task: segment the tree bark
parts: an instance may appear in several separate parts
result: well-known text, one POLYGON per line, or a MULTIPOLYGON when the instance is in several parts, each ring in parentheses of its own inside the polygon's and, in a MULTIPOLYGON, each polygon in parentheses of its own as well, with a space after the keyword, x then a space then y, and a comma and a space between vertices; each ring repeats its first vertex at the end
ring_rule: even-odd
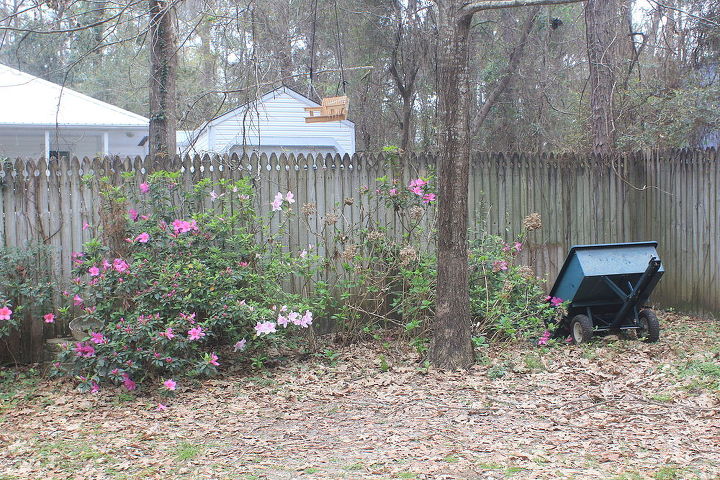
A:
POLYGON ((467 235, 468 211, 468 185, 470 154, 470 110, 471 98, 468 72, 469 58, 469 32, 473 14, 482 10, 523 6, 574 3, 582 0, 483 0, 467 3, 462 0, 436 0, 439 48, 438 57, 438 144, 439 148, 438 167, 438 237, 437 260, 436 317, 433 323, 429 357, 434 366, 444 369, 468 368, 474 362, 471 335, 471 325, 468 280, 469 276, 467 235))
POLYGON ((177 40, 175 28, 175 9, 168 0, 149 0, 150 26, 150 60, 151 66, 149 106, 150 110, 149 141, 149 151, 151 158, 160 155, 174 155, 176 151, 176 102, 177 40))
POLYGON ((438 192, 438 228, 436 313, 430 348, 430 361, 434 366, 445 369, 468 368, 474 361, 471 339, 471 327, 468 282, 468 246, 467 241, 469 164, 470 152, 469 117, 471 93, 468 73, 469 53, 468 40, 472 15, 460 15, 461 2, 438 1, 439 54, 438 59, 438 119, 439 123, 438 192))
POLYGON ((623 5, 622 0, 588 0, 585 7, 585 14, 587 49, 590 73, 590 126, 592 138, 592 149, 595 153, 608 155, 615 151, 617 136, 617 123, 618 117, 616 106, 618 86, 622 84, 627 73, 623 67, 625 60, 629 60, 632 47, 632 40, 626 28, 627 5, 623 5))

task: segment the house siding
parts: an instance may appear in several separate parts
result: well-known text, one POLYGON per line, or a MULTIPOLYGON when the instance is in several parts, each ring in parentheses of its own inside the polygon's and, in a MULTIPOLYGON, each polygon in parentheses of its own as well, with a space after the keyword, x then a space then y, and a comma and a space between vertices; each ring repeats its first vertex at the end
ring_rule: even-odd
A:
POLYGON ((247 107, 241 107, 213 121, 199 135, 194 145, 194 151, 199 152, 211 151, 218 153, 242 152, 243 148, 265 152, 308 153, 346 153, 353 154, 355 150, 355 135, 354 126, 351 122, 339 121, 320 123, 306 123, 305 106, 314 105, 311 101, 303 102, 281 89, 272 93, 269 99, 267 95, 258 104, 257 111, 250 110, 246 115, 247 107))
MULTIPOLYGON (((103 154, 103 132, 108 131, 109 154, 124 156, 147 155, 147 146, 137 146, 143 137, 147 135, 147 129, 140 128, 115 130, 85 129, 74 128, 70 129, 62 128, 49 130, 50 134, 50 149, 56 151, 69 151, 71 156, 84 157, 94 157, 103 154)), ((41 157, 45 155, 45 129, 39 128, 16 127, 0 126, 0 157, 12 158, 27 157, 41 157)))

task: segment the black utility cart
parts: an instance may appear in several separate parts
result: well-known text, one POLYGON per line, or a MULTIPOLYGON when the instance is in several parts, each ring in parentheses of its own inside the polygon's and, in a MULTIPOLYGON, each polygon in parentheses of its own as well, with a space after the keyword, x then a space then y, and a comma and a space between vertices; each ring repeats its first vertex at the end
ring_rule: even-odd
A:
POLYGON ((568 311, 557 327, 556 335, 571 335, 574 344, 588 342, 594 334, 615 333, 637 334, 637 338, 653 342, 658 341, 660 333, 659 322, 651 309, 643 308, 664 271, 656 249, 658 242, 639 242, 633 243, 584 245, 572 246, 549 295, 569 302, 568 311))

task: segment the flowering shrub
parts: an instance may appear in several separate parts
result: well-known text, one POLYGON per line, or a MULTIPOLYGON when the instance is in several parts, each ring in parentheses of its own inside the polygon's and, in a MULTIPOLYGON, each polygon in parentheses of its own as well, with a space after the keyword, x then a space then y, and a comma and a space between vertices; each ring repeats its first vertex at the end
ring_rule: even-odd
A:
MULTIPOLYGON (((0 338, 8 337, 11 333, 19 331, 22 317, 27 313, 32 317, 40 318, 48 312, 52 294, 52 285, 49 275, 47 247, 41 245, 20 249, 0 249, 0 338)), ((49 322, 47 317, 44 323, 54 323, 54 316, 49 322)))
POLYGON ((492 235, 484 235, 470 252, 470 291, 471 307, 474 317, 476 330, 496 336, 507 337, 526 336, 543 328, 546 322, 554 316, 554 306, 546 301, 541 281, 529 267, 516 264, 515 259, 523 247, 522 238, 507 244, 500 237, 492 235))
MULTIPOLYGON (((111 248, 110 241, 92 240, 86 244, 84 252, 74 254, 74 287, 67 294, 72 300, 77 320, 89 328, 86 337, 61 354, 56 365, 59 371, 80 378, 80 390, 97 391, 104 383, 121 384, 131 391, 143 382, 152 382, 163 391, 173 391, 182 376, 213 375, 222 363, 220 349, 233 344, 236 352, 251 346, 259 350, 288 327, 307 328, 312 322, 312 313, 299 305, 296 312, 284 305, 288 297, 280 288, 281 280, 294 267, 274 241, 256 242, 257 222, 251 204, 252 191, 246 181, 213 183, 201 181, 190 194, 182 195, 175 188, 178 175, 161 171, 129 192, 112 189, 107 199, 111 211, 131 198, 136 207, 128 209, 122 224, 123 244, 111 248)), ((288 192, 280 202, 280 209, 289 207, 292 196, 288 192)))
MULTIPOLYGON (((436 262, 434 247, 436 241, 434 204, 437 199, 435 191, 435 178, 432 172, 428 176, 417 177, 405 182, 386 176, 377 179, 377 186, 373 189, 361 186, 359 194, 370 198, 360 204, 390 207, 394 216, 390 219, 373 211, 363 211, 359 222, 351 228, 336 227, 335 220, 343 212, 326 216, 324 238, 332 239, 324 248, 326 252, 336 252, 343 266, 331 288, 327 282, 315 283, 315 311, 334 319, 349 337, 373 331, 376 327, 397 326, 409 335, 413 344, 421 351, 425 349, 429 325, 435 314, 436 262)), ((470 254, 470 295, 475 334, 491 338, 513 338, 537 333, 553 315, 552 306, 545 300, 541 282, 529 267, 518 265, 517 258, 523 247, 524 235, 508 245, 499 237, 481 233, 470 254)), ((541 227, 539 215, 534 214, 528 217, 526 229, 530 231, 541 227)), ((304 213, 308 217, 316 212, 307 208, 304 213)))

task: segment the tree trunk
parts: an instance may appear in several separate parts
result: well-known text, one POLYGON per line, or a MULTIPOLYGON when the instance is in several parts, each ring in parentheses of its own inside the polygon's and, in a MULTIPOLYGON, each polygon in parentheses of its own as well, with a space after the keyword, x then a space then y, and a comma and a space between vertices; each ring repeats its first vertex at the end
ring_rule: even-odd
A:
POLYGON ((472 15, 461 15, 459 9, 463 2, 438 1, 438 20, 439 42, 438 68, 439 102, 438 111, 439 147, 438 170, 438 227, 436 317, 433 325, 429 359, 434 366, 445 369, 467 368, 474 362, 473 355, 468 284, 468 254, 467 233, 468 211, 468 185, 470 152, 469 117, 471 95, 468 73, 469 53, 468 38, 472 15))
POLYGON ((626 73, 622 67, 624 60, 629 59, 627 55, 632 41, 625 29, 626 24, 627 6, 622 4, 622 0, 588 0, 585 7, 585 14, 587 49, 590 73, 590 123, 593 153, 610 154, 615 151, 617 134, 617 123, 616 100, 618 89, 626 73))
POLYGON ((149 142, 149 152, 151 157, 158 155, 174 155, 176 151, 176 103, 177 41, 175 29, 175 14, 174 7, 166 0, 149 0, 150 26, 150 61, 151 65, 149 105, 150 109, 149 142))
POLYGON ((403 105, 402 104, 401 136, 400 147, 402 151, 407 151, 410 146, 411 141, 412 125, 412 119, 414 95, 402 95, 403 105))

